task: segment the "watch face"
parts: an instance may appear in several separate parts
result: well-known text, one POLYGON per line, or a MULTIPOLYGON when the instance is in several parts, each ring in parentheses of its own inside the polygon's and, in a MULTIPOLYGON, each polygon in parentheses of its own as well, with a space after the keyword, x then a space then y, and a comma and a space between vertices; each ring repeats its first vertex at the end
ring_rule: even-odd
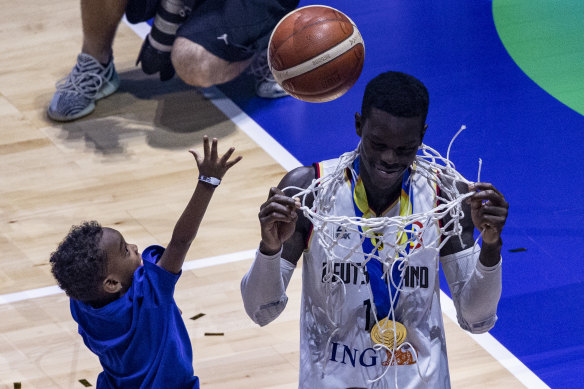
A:
POLYGON ((220 184, 221 180, 214 177, 209 177, 201 175, 199 176, 199 180, 210 184, 214 186, 218 186, 220 184))

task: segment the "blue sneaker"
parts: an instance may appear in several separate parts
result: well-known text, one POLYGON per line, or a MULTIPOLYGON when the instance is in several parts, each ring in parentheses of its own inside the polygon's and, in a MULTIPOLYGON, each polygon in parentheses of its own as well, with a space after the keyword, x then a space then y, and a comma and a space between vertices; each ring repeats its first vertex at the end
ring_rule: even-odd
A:
POLYGON ((118 88, 120 84, 119 77, 115 70, 112 58, 106 67, 100 64, 96 59, 89 55, 84 53, 80 53, 77 58, 77 63, 68 76, 56 83, 56 91, 52 99, 48 108, 48 116, 55 121, 71 121, 80 118, 89 114, 95 109, 95 101, 106 97, 114 93, 118 88))

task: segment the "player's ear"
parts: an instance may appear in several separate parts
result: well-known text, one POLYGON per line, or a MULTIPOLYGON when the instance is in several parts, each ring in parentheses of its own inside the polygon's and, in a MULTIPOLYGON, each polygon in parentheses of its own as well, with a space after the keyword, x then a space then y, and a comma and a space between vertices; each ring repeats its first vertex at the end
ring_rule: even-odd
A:
POLYGON ((362 136, 362 127, 363 125, 362 118, 359 112, 356 112, 355 115, 355 127, 357 135, 360 137, 362 136))
POLYGON ((102 286, 105 292, 111 294, 118 293, 122 288, 121 282, 118 281, 110 275, 108 275, 105 279, 102 284, 102 286))
POLYGON ((425 134, 428 127, 428 125, 429 124, 425 123, 422 130, 421 134, 420 145, 423 143, 423 139, 425 134))

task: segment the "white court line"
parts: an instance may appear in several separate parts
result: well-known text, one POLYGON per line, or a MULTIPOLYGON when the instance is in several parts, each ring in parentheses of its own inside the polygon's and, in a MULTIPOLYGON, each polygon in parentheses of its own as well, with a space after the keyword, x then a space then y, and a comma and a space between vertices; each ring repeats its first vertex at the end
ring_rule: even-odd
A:
POLYGON ((297 159, 282 146, 269 134, 251 118, 240 109, 233 101, 228 98, 217 88, 208 88, 200 91, 220 110, 268 154, 283 167, 288 171, 302 165, 297 159))
MULTIPOLYGON (((228 98, 215 86, 210 88, 196 88, 211 102, 267 153, 283 167, 288 171, 300 166, 302 164, 250 117, 237 106, 232 100, 228 98)), ((123 21, 144 40, 150 31, 151 27, 148 23, 130 24, 124 16, 123 21)))
MULTIPOLYGON (((208 99, 271 156, 288 171, 302 164, 294 157, 236 105, 216 88, 210 88, 202 91, 208 99)), ((498 361, 521 382, 529 388, 550 388, 546 384, 513 355, 491 335, 487 333, 478 335, 468 334, 474 340, 498 361)), ((256 250, 248 250, 231 254, 185 262, 182 270, 191 270, 254 258, 256 250)), ((53 286, 8 294, 0 295, 0 305, 62 293, 58 287, 53 286)), ((441 303, 444 314, 452 320, 457 323, 455 308, 451 299, 441 291, 441 303)), ((143 40, 150 30, 150 26, 146 23, 134 25, 130 24, 124 20, 143 40)))
MULTIPOLYGON (((183 265, 183 271, 194 270, 218 265, 251 259, 255 257, 256 249, 252 250, 248 250, 222 255, 195 260, 185 261, 183 265)), ((44 297, 64 293, 58 286, 51 286, 49 287, 45 287, 7 294, 0 295, 0 305, 4 305, 12 303, 31 299, 44 297)))
POLYGON ((49 286, 51 287, 46 287, 34 289, 18 292, 8 294, 0 295, 0 305, 3 305, 26 300, 59 294, 64 292, 57 286, 49 286))
POLYGON ((255 258, 256 250, 249 250, 206 258, 202 259, 194 260, 189 261, 184 263, 182 267, 183 271, 193 270, 213 266, 229 263, 245 260, 255 258))
MULTIPOLYGON (((532 389, 549 388, 543 381, 508 350, 489 333, 477 334, 472 334, 465 331, 469 336, 490 354, 499 362, 521 382, 528 388, 532 389)), ((453 322, 458 323, 454 304, 451 298, 441 290, 440 301, 443 313, 453 322)))

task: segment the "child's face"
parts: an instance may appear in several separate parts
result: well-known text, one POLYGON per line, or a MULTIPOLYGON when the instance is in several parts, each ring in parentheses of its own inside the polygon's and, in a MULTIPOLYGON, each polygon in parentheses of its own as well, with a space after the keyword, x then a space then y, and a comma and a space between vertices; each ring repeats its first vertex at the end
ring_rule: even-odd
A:
POLYGON ((131 285, 134 273, 137 268, 142 265, 141 256, 136 245, 126 243, 122 235, 116 230, 109 228, 103 228, 103 232, 100 243, 101 248, 106 252, 108 263, 106 280, 103 286, 115 287, 115 291, 125 293, 131 285))

